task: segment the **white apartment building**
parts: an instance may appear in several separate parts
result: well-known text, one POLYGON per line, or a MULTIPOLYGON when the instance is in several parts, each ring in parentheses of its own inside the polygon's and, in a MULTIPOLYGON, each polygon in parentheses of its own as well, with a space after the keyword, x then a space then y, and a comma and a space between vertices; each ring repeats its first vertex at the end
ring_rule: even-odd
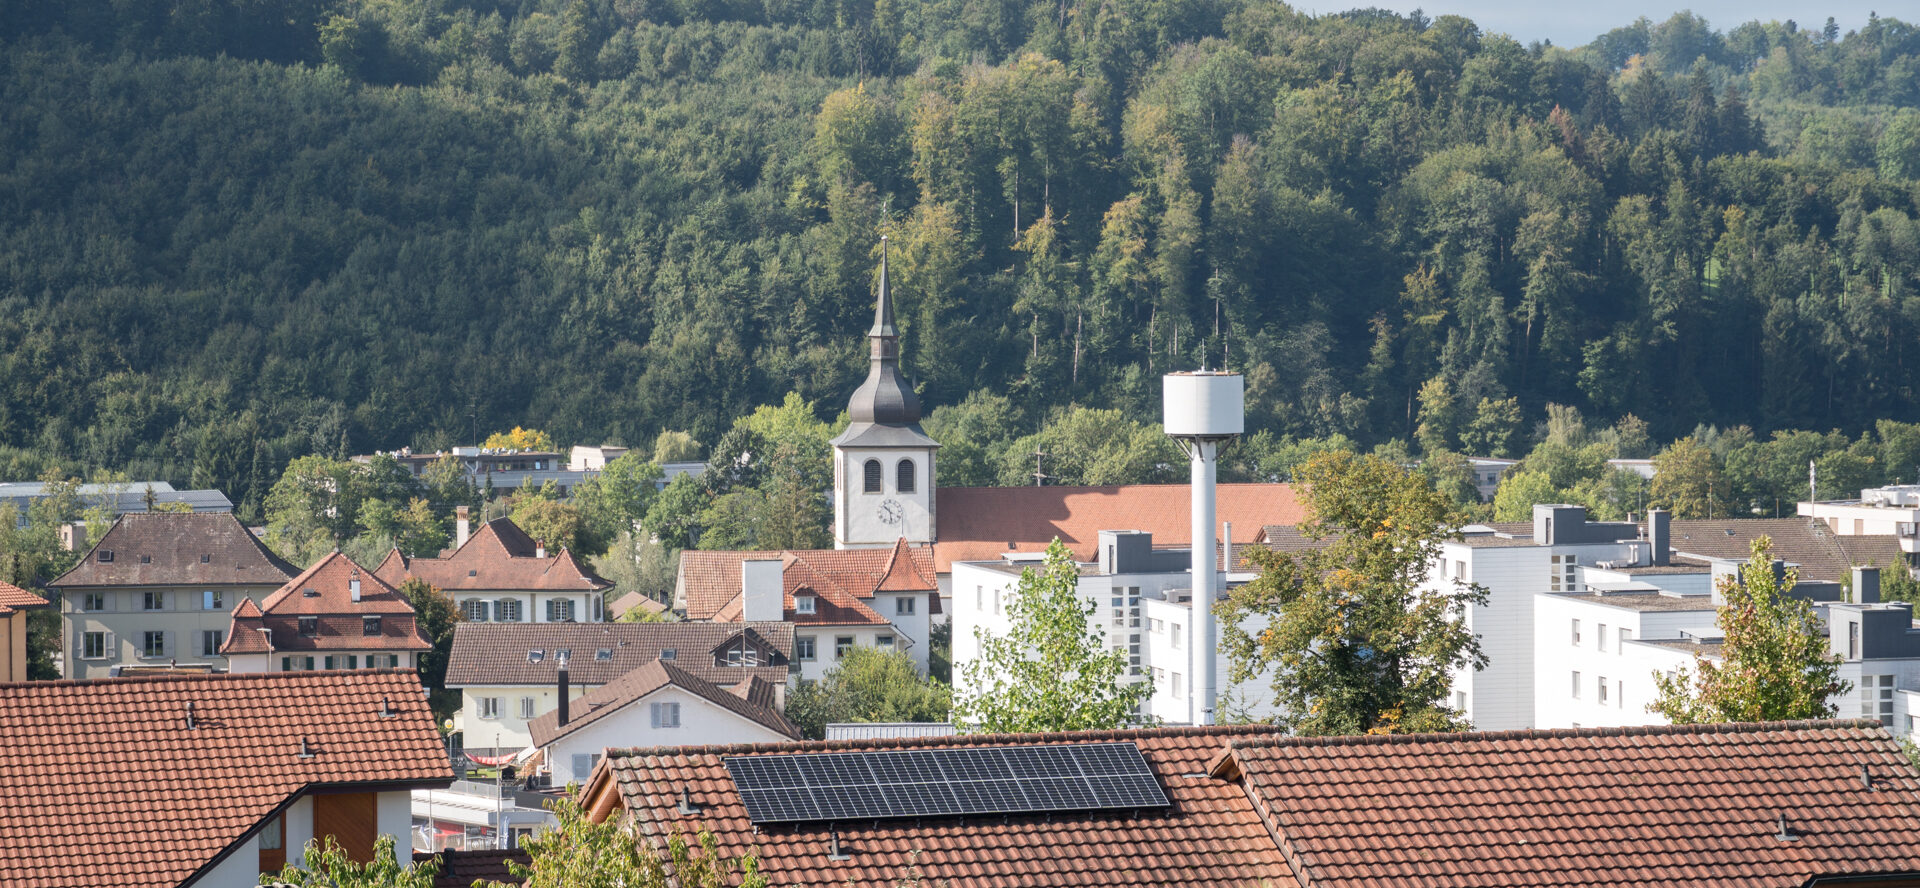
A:
POLYGON ((1920 485, 1892 485, 1878 488, 1862 489, 1858 500, 1807 502, 1798 503, 1797 514, 1826 524, 1833 533, 1840 536, 1882 535, 1897 537, 1901 551, 1911 556, 1920 552, 1920 485))
MULTIPOLYGON (((1191 549, 1153 549, 1151 533, 1127 530, 1099 532, 1098 561, 1080 563, 1079 591, 1093 606, 1088 630, 1105 638, 1112 649, 1126 653, 1134 681, 1150 681, 1156 689, 1143 714, 1170 724, 1187 723, 1190 717, 1191 549)), ((1043 554, 1009 554, 998 560, 953 563, 953 665, 956 685, 965 682, 967 665, 980 657, 979 635, 1005 635, 1012 629, 1006 610, 1024 570, 1044 567, 1043 554)), ((1220 687, 1217 707, 1223 720, 1274 715, 1269 679, 1261 675, 1236 685, 1230 678, 1230 664, 1225 654, 1217 652, 1216 672, 1220 687)), ((1248 582, 1253 575, 1221 572, 1226 585, 1248 582)))

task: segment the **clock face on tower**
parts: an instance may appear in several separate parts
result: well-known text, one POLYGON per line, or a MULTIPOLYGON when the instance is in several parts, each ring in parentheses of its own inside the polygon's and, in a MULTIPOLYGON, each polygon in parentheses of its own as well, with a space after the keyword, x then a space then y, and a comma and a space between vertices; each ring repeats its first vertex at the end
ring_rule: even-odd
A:
POLYGON ((895 499, 890 497, 881 501, 878 507, 877 516, 882 523, 889 525, 899 524, 904 518, 904 509, 901 503, 895 499))

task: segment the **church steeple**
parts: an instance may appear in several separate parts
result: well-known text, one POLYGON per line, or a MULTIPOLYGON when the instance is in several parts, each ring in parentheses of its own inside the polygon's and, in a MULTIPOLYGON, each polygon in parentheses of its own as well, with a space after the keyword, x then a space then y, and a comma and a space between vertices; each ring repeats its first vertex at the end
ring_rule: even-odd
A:
POLYGON ((852 422, 891 426, 916 426, 921 416, 919 400, 899 370, 899 339, 893 316, 888 279, 888 241, 882 236, 882 263, 874 324, 868 334, 871 344, 871 365, 869 375, 849 402, 849 417, 852 422))

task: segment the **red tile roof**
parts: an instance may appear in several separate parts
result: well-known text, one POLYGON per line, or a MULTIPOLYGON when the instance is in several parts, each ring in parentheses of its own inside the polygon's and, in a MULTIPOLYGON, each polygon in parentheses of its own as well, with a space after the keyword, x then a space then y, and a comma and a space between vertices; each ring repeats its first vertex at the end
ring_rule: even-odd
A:
POLYGON ((583 592, 610 589, 613 584, 600 577, 565 548, 539 558, 539 544, 507 518, 486 522, 462 547, 443 558, 407 558, 394 550, 378 567, 381 577, 396 587, 409 577, 419 578, 444 591, 534 591, 583 592))
POLYGON ((1273 728, 1236 727, 1034 735, 976 735, 924 738, 622 750, 613 748, 585 794, 590 811, 606 796, 635 815, 635 831, 655 841, 709 827, 726 855, 754 851, 771 884, 786 886, 868 886, 892 888, 911 864, 922 868, 928 883, 961 886, 1055 886, 1190 885, 1255 886, 1265 878, 1273 888, 1297 886, 1240 785, 1198 776, 1231 736, 1256 736, 1273 728), (1067 815, 836 824, 848 860, 829 860, 827 824, 753 828, 721 758, 752 753, 1088 742, 1114 739, 1135 741, 1174 803, 1168 809, 1067 815), (679 792, 688 790, 697 813, 681 814, 679 792))
POLYGON ((880 591, 936 591, 938 587, 930 548, 911 546, 903 539, 890 548, 832 550, 736 551, 682 551, 678 587, 690 620, 740 621, 744 610, 741 580, 741 563, 748 559, 778 557, 783 561, 785 619, 802 625, 886 625, 891 622, 863 601, 880 591), (814 613, 798 613, 794 601, 795 594, 809 594, 817 598, 814 613))
POLYGON ((753 851, 774 885, 893 886, 911 864, 930 882, 959 886, 1178 885, 1350 888, 1385 886, 1799 886, 1813 876, 1840 873, 1920 873, 1920 777, 1885 730, 1870 720, 1349 738, 1290 738, 1256 725, 1039 735, 985 735, 794 744, 611 750, 583 796, 597 817, 623 807, 648 840, 710 828, 726 854, 753 851), (729 755, 1104 741, 1137 742, 1173 804, 1166 810, 753 826, 722 761, 729 755), (1778 814, 1785 812, 1796 840, 1776 839, 1778 814), (829 833, 837 833, 846 861, 827 858, 829 833), (695 813, 680 812, 680 790, 690 791, 695 813))
POLYGON ((638 591, 631 591, 615 599, 607 608, 614 619, 619 619, 637 608, 648 614, 662 614, 667 610, 667 606, 638 591))
POLYGON ((394 789, 446 785, 453 776, 417 677, 410 671, 380 671, 235 674, 0 684, 0 836, 0 884, 22 888, 107 888, 179 884, 212 867, 227 851, 305 790, 375 784, 394 789), (307 738, 312 757, 300 758, 300 738, 307 738), (193 705, 194 727, 187 727, 187 705, 193 705))
POLYGON ((1291 864, 1309 886, 1522 886, 1703 885, 1798 886, 1816 874, 1920 871, 1920 777, 1878 722, 1864 721, 1468 733, 1409 737, 1235 738, 1215 773, 1241 776, 1278 834, 1291 864), (1777 839, 1778 816, 1784 813, 1796 841, 1777 839))
POLYGON ((222 654, 328 650, 423 651, 433 647, 418 630, 414 609, 396 589, 339 552, 333 552, 270 595, 258 609, 247 599, 236 605, 222 654), (380 633, 365 635, 364 617, 380 617, 380 633), (301 617, 314 617, 316 632, 311 635, 300 632, 301 617), (354 602, 351 583, 360 583, 360 599, 354 602))
POLYGON ((230 513, 132 513, 121 516, 98 543, 86 553, 74 567, 48 584, 56 588, 129 585, 228 586, 240 585, 277 586, 298 572, 298 568, 274 554, 230 513))
POLYGON ((513 861, 523 865, 530 864, 530 857, 526 851, 518 849, 504 850, 459 850, 449 849, 439 852, 413 852, 413 859, 416 865, 427 861, 438 860, 440 868, 434 882, 434 888, 471 888, 477 880, 496 881, 514 885, 522 884, 522 880, 513 876, 508 864, 513 861))
MULTIPOLYGON (((938 492, 937 539, 933 547, 937 571, 948 573, 954 561, 995 560, 1004 552, 1038 552, 1058 536, 1080 560, 1093 560, 1100 530, 1138 530, 1152 532, 1156 547, 1191 546, 1191 489, 1189 485, 1123 485, 1088 487, 1013 487, 941 488, 938 492)), ((1264 525, 1299 524, 1307 515, 1289 484, 1219 484, 1216 497, 1217 521, 1234 524, 1236 539, 1252 540, 1264 525)))
POLYGON ((0 580, 0 617, 19 610, 44 608, 51 604, 48 600, 38 595, 0 580))
POLYGON ((528 725, 534 745, 544 747, 569 734, 639 701, 669 686, 673 686, 702 698, 728 711, 786 737, 800 739, 800 731, 776 707, 751 702, 699 678, 673 664, 655 660, 587 693, 570 705, 571 719, 566 725, 559 725, 557 708, 535 719, 528 725))

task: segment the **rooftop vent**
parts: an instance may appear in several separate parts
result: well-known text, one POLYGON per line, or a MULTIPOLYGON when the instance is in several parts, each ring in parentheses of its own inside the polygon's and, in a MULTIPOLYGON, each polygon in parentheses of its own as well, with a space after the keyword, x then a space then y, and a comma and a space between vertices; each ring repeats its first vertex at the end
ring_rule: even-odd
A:
POLYGON ((382 701, 382 705, 379 714, 380 718, 390 718, 398 716, 398 711, 392 707, 389 697, 383 696, 382 701))
POLYGON ((200 558, 201 563, 205 564, 210 562, 210 554, 203 554, 200 558))
POLYGON ((196 728, 194 705, 193 701, 187 701, 186 708, 185 725, 187 729, 191 730, 196 728))
POLYGON ((316 598, 320 596, 320 592, 314 588, 307 588, 303 590, 303 597, 312 598, 316 598))
POLYGON ((308 739, 303 736, 300 738, 298 758, 307 759, 313 758, 315 754, 314 750, 310 747, 308 739))

